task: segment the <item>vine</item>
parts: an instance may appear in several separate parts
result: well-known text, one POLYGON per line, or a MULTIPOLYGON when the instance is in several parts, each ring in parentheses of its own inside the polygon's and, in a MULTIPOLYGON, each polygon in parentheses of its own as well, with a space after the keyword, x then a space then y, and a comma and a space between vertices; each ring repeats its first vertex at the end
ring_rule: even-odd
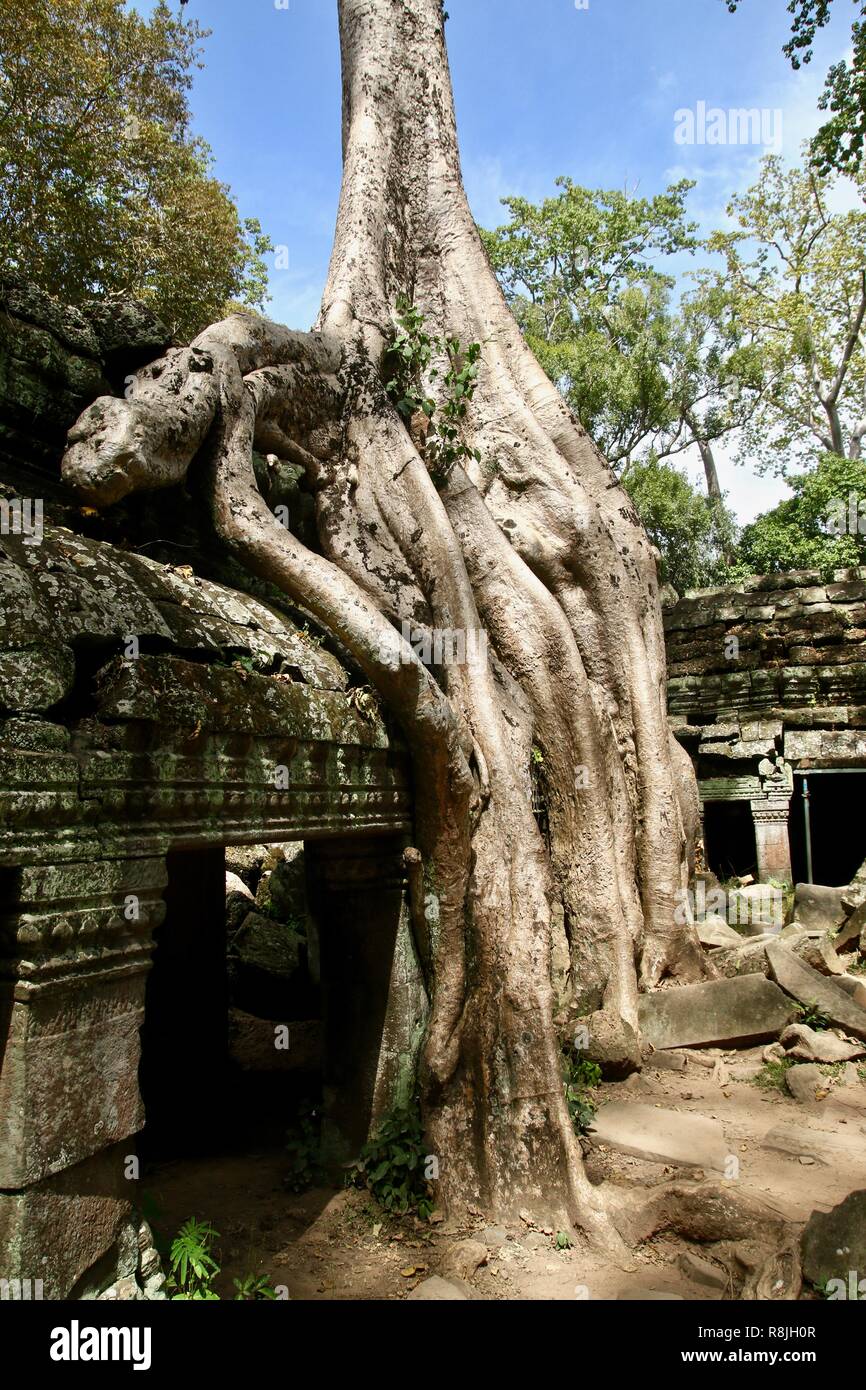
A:
POLYGON ((481 462, 481 451, 469 447, 462 441, 461 428, 477 384, 482 346, 476 342, 464 346, 454 337, 435 338, 426 331, 424 314, 406 298, 400 297, 396 307, 396 326, 384 359, 385 389, 416 441, 437 487, 444 484, 455 464, 471 458, 481 462), (441 377, 444 388, 441 404, 428 394, 425 383, 435 381, 441 377), (448 365, 442 374, 433 364, 435 358, 444 358, 448 365))

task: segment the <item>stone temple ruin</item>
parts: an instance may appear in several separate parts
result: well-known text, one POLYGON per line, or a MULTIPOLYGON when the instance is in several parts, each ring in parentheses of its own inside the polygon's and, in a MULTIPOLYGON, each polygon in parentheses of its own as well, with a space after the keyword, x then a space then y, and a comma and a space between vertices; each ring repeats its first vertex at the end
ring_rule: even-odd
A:
MULTIPOLYGON (((323 1158, 334 1165, 354 1157, 377 1116, 407 1098, 428 1005, 412 924, 424 916, 411 845, 412 807, 408 755, 351 661, 306 615, 211 548, 194 479, 153 499, 140 495, 99 517, 62 488, 58 466, 67 431, 96 395, 122 392, 132 372, 166 348, 165 330, 142 306, 123 302, 72 311, 20 284, 0 286, 0 1281, 41 1281, 44 1298, 161 1297, 164 1279, 138 1194, 146 1156, 182 1154, 205 1116, 243 1132, 255 1113, 320 1095, 323 1158)), ((804 1046, 794 998, 816 999, 838 1028, 866 1042, 866 986, 846 973, 866 945, 862 812, 866 757, 866 571, 846 571, 829 583, 806 573, 687 595, 666 611, 671 728, 695 761, 704 816, 705 881, 798 882, 797 921, 777 942, 760 924, 746 941, 718 922, 701 924, 716 979, 644 997, 641 1023, 650 1050, 785 1039, 786 1049, 804 1046)), ((272 507, 286 505, 302 537, 313 505, 288 463, 258 458, 259 484, 272 507)), ((595 1134, 624 1153, 645 1151, 614 1104, 602 1111, 595 1134)), ((726 1153, 716 1136, 705 1166, 722 1168, 726 1153)), ((662 1137, 650 1157, 674 1158, 662 1137)))
POLYGON ((125 375, 163 346, 161 327, 138 308, 92 318, 11 286, 0 314, 0 458, 5 506, 0 547, 0 1246, 4 1279, 42 1279, 45 1298, 93 1296, 116 1280, 147 1277, 156 1262, 135 1221, 136 1134, 162 1122, 175 1130, 194 1104, 218 1104, 228 1070, 320 1070, 328 1148, 338 1160, 353 1156, 377 1113, 398 1095, 423 1028, 426 1000, 411 938, 403 854, 412 824, 406 753, 339 652, 328 650, 304 614, 205 574, 209 565, 187 520, 194 504, 181 490, 161 502, 158 536, 148 515, 127 516, 122 536, 97 538, 98 521, 62 492, 57 469, 65 432, 94 395, 122 388, 125 375))
POLYGON ((866 568, 838 571, 828 583, 813 571, 748 579, 737 585, 689 593, 665 611, 669 716, 673 732, 692 757, 698 778, 707 866, 722 879, 751 874, 759 881, 810 882, 835 886, 848 885, 864 860, 863 808, 866 803, 866 568))

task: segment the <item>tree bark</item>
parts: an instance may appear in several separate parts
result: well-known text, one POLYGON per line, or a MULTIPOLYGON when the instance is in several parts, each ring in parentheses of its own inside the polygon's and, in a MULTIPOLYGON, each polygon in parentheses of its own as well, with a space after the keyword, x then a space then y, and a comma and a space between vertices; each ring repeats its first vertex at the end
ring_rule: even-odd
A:
POLYGON ((303 335, 252 317, 234 316, 140 373, 130 401, 97 401, 72 432, 64 473, 88 499, 102 506, 132 489, 175 482, 204 447, 217 531, 244 563, 302 603, 348 647, 406 734, 414 764, 416 832, 428 904, 433 1009, 418 1072, 426 1125, 440 1162, 440 1201, 454 1211, 476 1206, 504 1219, 521 1209, 582 1226, 600 1245, 623 1254, 602 1191, 588 1184, 563 1095, 560 1048, 578 1019, 588 1020, 593 1053, 620 1070, 639 1065, 638 990, 673 972, 697 979, 705 962, 692 926, 677 923, 676 896, 686 886, 697 828, 694 775, 666 726, 664 650, 655 556, 628 496, 528 350, 489 266, 468 206, 460 172, 441 0, 341 0, 344 173, 333 253, 317 327, 303 335), (401 295, 421 309, 432 334, 482 344, 480 380, 465 421, 464 442, 482 456, 436 480, 383 388, 382 363, 401 295), (250 455, 254 446, 301 461, 316 499, 320 553, 308 552, 271 514, 255 485, 250 455), (452 661, 428 670, 401 635, 401 623, 487 637, 487 660, 452 661), (543 835, 532 812, 530 767, 540 760, 549 831, 543 835))

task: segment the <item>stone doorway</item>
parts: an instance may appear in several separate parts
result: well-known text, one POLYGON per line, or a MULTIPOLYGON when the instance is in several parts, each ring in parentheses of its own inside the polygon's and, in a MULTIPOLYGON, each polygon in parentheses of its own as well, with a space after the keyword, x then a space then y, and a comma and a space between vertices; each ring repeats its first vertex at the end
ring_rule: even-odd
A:
POLYGON ((707 801, 703 809, 704 842, 707 865, 721 882, 750 874, 757 876, 757 851, 751 803, 747 800, 707 801))
MULTIPOLYGON (((866 857, 866 831, 864 817, 866 809, 866 770, 847 771, 812 771, 807 773, 812 857, 812 882, 837 887, 849 884, 866 857)), ((790 812, 790 834, 792 866, 796 883, 808 880, 803 789, 804 774, 797 772, 790 812)))

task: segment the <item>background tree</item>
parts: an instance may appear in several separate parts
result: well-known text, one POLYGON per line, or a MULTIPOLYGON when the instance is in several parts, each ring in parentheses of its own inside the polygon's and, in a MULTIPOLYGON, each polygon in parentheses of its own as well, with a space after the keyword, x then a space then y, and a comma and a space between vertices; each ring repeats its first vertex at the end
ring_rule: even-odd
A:
MULTIPOLYGON (((859 8, 860 18, 853 21, 851 36, 853 55, 830 68, 819 104, 821 109, 832 113, 811 142, 811 152, 817 168, 824 176, 834 172, 850 174, 862 174, 866 118, 866 0, 853 0, 859 8)), ((825 27, 831 18, 833 0, 789 0, 788 9, 792 16, 791 37, 783 50, 795 70, 812 61, 814 42, 819 29, 825 27)), ((730 12, 735 13, 742 0, 723 0, 730 12)))
POLYGON ((744 528, 739 549, 739 558, 743 571, 762 574, 802 569, 818 569, 826 578, 836 569, 866 564, 866 463, 827 453, 813 470, 789 476, 788 481, 794 495, 744 528))
POLYGON ((680 594, 687 590, 725 582, 741 571, 732 562, 737 553, 737 527, 731 512, 721 503, 695 488, 683 469, 650 455, 647 460, 632 460, 623 470, 622 483, 631 498, 651 540, 661 555, 661 578, 680 594))
POLYGON ((175 18, 162 0, 147 21, 120 0, 5 0, 0 13, 0 267, 21 273, 72 304, 92 295, 132 294, 150 303, 174 335, 184 342, 223 312, 229 299, 260 306, 266 297, 267 276, 263 256, 271 246, 255 219, 241 220, 226 186, 211 176, 209 146, 190 132, 187 95, 205 33, 194 23, 175 18))
POLYGON ((726 269, 715 277, 719 292, 728 299, 741 331, 762 363, 763 381, 754 407, 744 422, 739 456, 757 467, 783 472, 795 461, 811 461, 820 451, 858 458, 866 428, 866 364, 864 328, 866 317, 866 214, 859 210, 833 214, 827 206, 831 183, 812 168, 789 169, 776 155, 763 159, 758 183, 731 201, 728 211, 738 224, 738 230, 715 233, 708 245, 725 257, 726 269))
POLYGON ((564 1095, 560 1047, 586 1019, 596 1055, 622 1070, 639 1064, 638 980, 651 987, 668 973, 696 979, 707 967, 692 927, 676 921, 698 823, 692 766, 670 735, 666 716, 665 661, 655 553, 619 481, 538 365, 503 299, 472 219, 461 180, 441 0, 339 0, 344 104, 344 173, 331 266, 316 331, 303 335, 251 315, 232 316, 139 373, 128 399, 102 398, 72 430, 63 473, 84 499, 105 508, 134 490, 176 484, 201 451, 192 485, 202 486, 219 537, 242 562, 301 604, 348 649, 405 735, 414 766, 416 844, 422 861, 414 917, 431 982, 431 1012, 418 1075, 428 1136, 440 1158, 439 1198, 454 1212, 476 1206, 512 1218, 521 1209, 580 1224, 610 1253, 625 1254, 609 1211, 613 1197, 588 1183, 564 1095), (310 550, 272 515, 254 482, 253 446, 299 461, 316 502, 319 547, 310 550), (401 634, 401 624, 487 636, 487 659, 426 666, 401 634), (542 754, 549 832, 545 839, 531 810, 533 748, 542 754), (554 946, 565 962, 554 980, 554 946))
POLYGON ((703 274, 675 308, 671 303, 675 279, 658 268, 656 259, 699 247, 694 224, 687 221, 685 203, 693 184, 684 180, 649 200, 622 192, 586 189, 560 177, 561 193, 536 206, 521 198, 503 199, 511 214, 510 222, 482 235, 490 259, 531 348, 599 447, 615 467, 651 453, 659 460, 697 446, 705 472, 708 496, 720 501, 722 494, 713 448, 715 442, 742 425, 752 408, 761 368, 741 336, 739 322, 719 282, 703 274))

